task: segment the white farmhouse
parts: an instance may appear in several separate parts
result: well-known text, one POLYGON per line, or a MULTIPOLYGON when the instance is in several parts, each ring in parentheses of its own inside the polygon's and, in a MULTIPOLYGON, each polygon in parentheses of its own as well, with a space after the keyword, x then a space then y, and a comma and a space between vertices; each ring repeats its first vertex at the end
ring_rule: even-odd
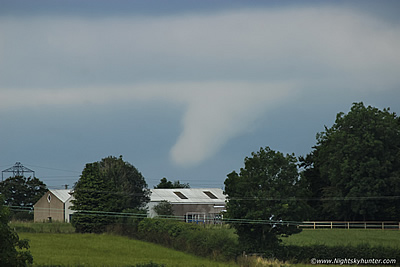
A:
POLYGON ((221 221, 223 211, 225 211, 226 197, 223 193, 223 190, 218 188, 178 188, 174 189, 150 189, 151 191, 150 201, 148 205, 149 217, 154 217, 158 215, 154 210, 154 206, 158 205, 162 201, 167 201, 172 205, 173 211, 173 215, 178 217, 187 222, 217 223, 221 221))

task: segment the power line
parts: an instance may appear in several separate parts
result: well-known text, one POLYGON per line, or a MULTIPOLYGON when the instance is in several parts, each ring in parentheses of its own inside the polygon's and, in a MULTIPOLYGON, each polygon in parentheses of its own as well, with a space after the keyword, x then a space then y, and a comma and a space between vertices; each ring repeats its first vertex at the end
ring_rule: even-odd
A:
POLYGON ((53 178, 57 178, 68 177, 77 178, 77 176, 73 175, 54 175, 52 176, 42 176, 39 178, 49 178, 49 177, 53 178))
MULTIPOLYGON (((301 221, 285 221, 281 220, 261 219, 247 219, 227 218, 217 219, 225 223, 246 224, 250 224, 277 225, 299 225, 304 223, 301 221)), ((87 215, 108 217, 121 218, 126 218, 141 219, 148 218, 148 214, 138 213, 134 213, 105 211, 85 210, 76 210, 75 212, 78 214, 87 215)), ((160 215, 162 216, 157 216, 157 219, 174 220, 183 221, 188 217, 184 216, 164 216, 160 215)), ((23 211, 30 212, 32 211, 32 207, 8 206, 10 210, 17 211, 23 211)), ((64 209, 50 208, 51 209, 35 207, 34 209, 38 210, 39 213, 41 210, 46 211, 50 210, 54 213, 64 213, 64 209)), ((213 220, 211 217, 205 220, 213 220)))
POLYGON ((56 168, 52 168, 40 166, 29 164, 25 164, 25 165, 33 167, 45 169, 59 171, 67 172, 78 173, 82 173, 78 171, 68 170, 60 169, 56 168))
POLYGON ((391 199, 400 199, 400 196, 381 196, 361 197, 332 197, 310 198, 276 198, 270 197, 272 198, 265 197, 267 198, 253 197, 231 197, 227 196, 227 200, 244 201, 262 200, 267 201, 341 201, 362 200, 370 200, 391 199))
MULTIPOLYGON (((217 219, 219 221, 230 224, 249 224, 272 225, 273 227, 284 226, 296 226, 303 225, 305 221, 297 221, 275 220, 271 218, 265 219, 252 219, 234 218, 230 218, 222 217, 221 219, 217 219)), ((108 217, 121 218, 143 219, 148 217, 147 213, 138 213, 122 212, 91 210, 75 210, 77 214, 108 217)), ((32 212, 33 209, 41 213, 41 210, 46 211, 50 210, 53 214, 55 213, 64 214, 64 209, 52 208, 31 207, 23 206, 12 206, 2 205, 7 207, 13 211, 32 212)), ((185 215, 179 216, 160 215, 155 218, 159 219, 184 221, 188 218, 185 215)), ((206 222, 208 220, 216 220, 213 218, 205 218, 206 222)))

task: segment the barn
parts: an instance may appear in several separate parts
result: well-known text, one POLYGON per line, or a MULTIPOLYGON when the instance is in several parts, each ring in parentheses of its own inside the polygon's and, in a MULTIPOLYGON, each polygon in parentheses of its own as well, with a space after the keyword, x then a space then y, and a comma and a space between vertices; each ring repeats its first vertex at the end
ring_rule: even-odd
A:
POLYGON ((66 222, 70 222, 70 219, 74 211, 69 208, 72 206, 71 200, 73 200, 72 192, 68 189, 56 190, 51 189, 43 195, 34 205, 34 222, 50 222, 55 221, 66 222))
POLYGON ((222 213, 225 209, 226 196, 223 194, 223 190, 218 188, 178 188, 174 189, 151 189, 151 197, 148 207, 149 217, 155 217, 158 215, 154 210, 154 206, 158 205, 162 201, 167 201, 172 205, 173 215, 181 218, 187 222, 218 223, 221 219, 222 213))
MULTIPOLYGON (((223 193, 223 190, 218 188, 178 188, 174 189, 150 189, 151 192, 150 201, 147 205, 148 213, 148 217, 156 217, 157 213, 154 211, 154 207, 163 201, 167 201, 172 205, 173 215, 178 217, 187 222, 206 223, 219 223, 222 217, 222 212, 225 211, 226 197, 223 193)), ((73 205, 71 202, 74 198, 71 190, 67 189, 57 190, 51 189, 37 201, 34 206, 34 222, 47 222, 51 221, 70 222, 74 210, 69 209, 73 205)))

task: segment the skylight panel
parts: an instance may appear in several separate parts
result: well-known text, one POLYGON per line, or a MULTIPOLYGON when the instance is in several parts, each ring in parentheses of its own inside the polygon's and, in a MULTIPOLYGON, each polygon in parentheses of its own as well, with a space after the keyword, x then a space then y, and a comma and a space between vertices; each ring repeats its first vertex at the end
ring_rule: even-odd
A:
POLYGON ((209 191, 203 191, 203 193, 207 195, 210 199, 218 199, 218 197, 213 194, 209 191))
POLYGON ((184 199, 188 199, 188 197, 186 197, 183 193, 176 191, 178 192, 174 192, 174 194, 176 194, 179 198, 184 199))

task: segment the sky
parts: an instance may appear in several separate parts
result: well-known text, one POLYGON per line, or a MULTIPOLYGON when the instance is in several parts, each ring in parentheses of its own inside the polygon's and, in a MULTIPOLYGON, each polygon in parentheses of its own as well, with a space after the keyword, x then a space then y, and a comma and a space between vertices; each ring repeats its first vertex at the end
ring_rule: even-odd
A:
POLYGON ((18 162, 35 171, 36 176, 53 189, 73 186, 87 163, 98 161, 107 156, 122 156, 142 173, 150 189, 163 178, 190 184, 193 188, 208 187, 223 188, 227 174, 243 167, 244 158, 266 146, 277 151, 303 156, 311 152, 316 142, 316 134, 333 125, 337 112, 348 112, 355 101, 382 109, 388 107, 398 114, 400 107, 400 2, 388 0, 376 1, 224 1, 181 1, 75 0, 65 1, 43 0, 0 0, 0 169, 5 170, 18 162))

